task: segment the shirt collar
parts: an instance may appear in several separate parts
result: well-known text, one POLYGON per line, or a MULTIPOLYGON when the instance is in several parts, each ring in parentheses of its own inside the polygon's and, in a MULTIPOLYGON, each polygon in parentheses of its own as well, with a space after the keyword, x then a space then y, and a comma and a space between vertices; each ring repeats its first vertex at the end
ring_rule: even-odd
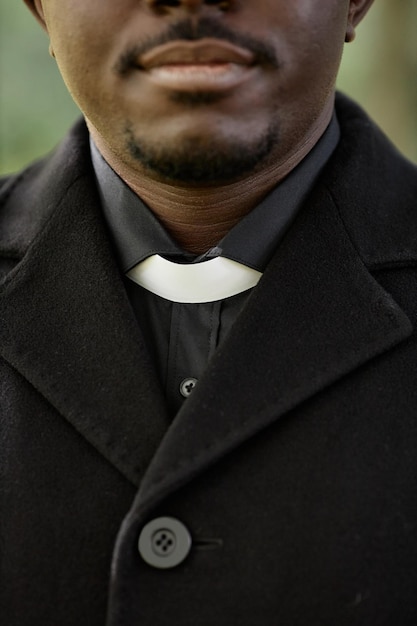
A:
POLYGON ((330 124, 318 142, 300 164, 247 215, 227 233, 219 243, 205 254, 197 258, 181 249, 146 205, 109 166, 91 139, 91 153, 105 220, 109 228, 121 269, 124 273, 149 256, 156 254, 175 260, 186 262, 199 261, 221 255, 260 271, 264 270, 275 249, 300 210, 313 186, 337 145, 340 137, 340 130, 335 112, 330 124))

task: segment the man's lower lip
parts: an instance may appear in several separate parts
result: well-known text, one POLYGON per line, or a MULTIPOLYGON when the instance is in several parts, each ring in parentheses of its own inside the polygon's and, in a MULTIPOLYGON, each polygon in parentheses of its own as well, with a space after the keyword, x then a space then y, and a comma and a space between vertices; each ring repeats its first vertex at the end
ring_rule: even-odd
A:
POLYGON ((175 64, 155 67, 146 70, 146 74, 153 83, 162 87, 178 90, 189 91, 196 91, 200 90, 209 91, 221 91, 231 89, 239 85, 250 77, 254 69, 253 67, 232 63, 214 63, 212 64, 175 64))

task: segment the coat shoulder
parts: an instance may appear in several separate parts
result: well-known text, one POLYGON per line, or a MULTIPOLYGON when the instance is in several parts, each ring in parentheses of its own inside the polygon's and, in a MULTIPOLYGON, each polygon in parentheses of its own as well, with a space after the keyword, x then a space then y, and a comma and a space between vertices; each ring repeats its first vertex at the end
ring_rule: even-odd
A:
POLYGON ((45 225, 69 187, 82 176, 91 173, 91 162, 89 150, 88 133, 84 120, 79 120, 65 138, 49 155, 34 162, 20 172, 0 178, 0 275, 4 275, 21 260, 32 242, 45 225))
POLYGON ((341 140, 330 165, 327 169, 324 181, 338 208, 350 236, 362 258, 369 267, 376 269, 391 265, 417 264, 417 166, 404 157, 381 130, 359 106, 340 94, 337 99, 336 107, 341 130, 341 140))

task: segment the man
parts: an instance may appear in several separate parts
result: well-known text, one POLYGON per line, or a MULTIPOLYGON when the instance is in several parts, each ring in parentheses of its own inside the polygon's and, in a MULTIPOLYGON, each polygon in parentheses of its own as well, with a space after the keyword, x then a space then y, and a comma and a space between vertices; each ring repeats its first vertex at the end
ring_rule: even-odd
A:
POLYGON ((417 448, 417 275, 417 172, 354 103, 333 91, 344 42, 350 41, 373 0, 25 0, 47 33, 61 73, 84 117, 53 154, 3 183, 1 194, 1 469, 1 623, 12 626, 192 626, 414 626, 417 622, 416 452, 417 448))

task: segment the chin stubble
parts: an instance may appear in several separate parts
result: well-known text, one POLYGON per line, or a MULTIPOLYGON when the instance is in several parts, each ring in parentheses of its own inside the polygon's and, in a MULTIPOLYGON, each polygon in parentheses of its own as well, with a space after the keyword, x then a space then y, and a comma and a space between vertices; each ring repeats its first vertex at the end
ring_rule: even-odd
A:
POLYGON ((127 148, 130 156, 149 172, 169 181, 193 184, 207 184, 231 182, 257 169, 266 162, 278 140, 278 128, 272 124, 263 135, 251 141, 232 139, 225 145, 220 145, 216 140, 211 141, 206 138, 191 137, 184 139, 176 145, 165 144, 159 140, 152 144, 135 136, 130 125, 126 128, 127 148))

